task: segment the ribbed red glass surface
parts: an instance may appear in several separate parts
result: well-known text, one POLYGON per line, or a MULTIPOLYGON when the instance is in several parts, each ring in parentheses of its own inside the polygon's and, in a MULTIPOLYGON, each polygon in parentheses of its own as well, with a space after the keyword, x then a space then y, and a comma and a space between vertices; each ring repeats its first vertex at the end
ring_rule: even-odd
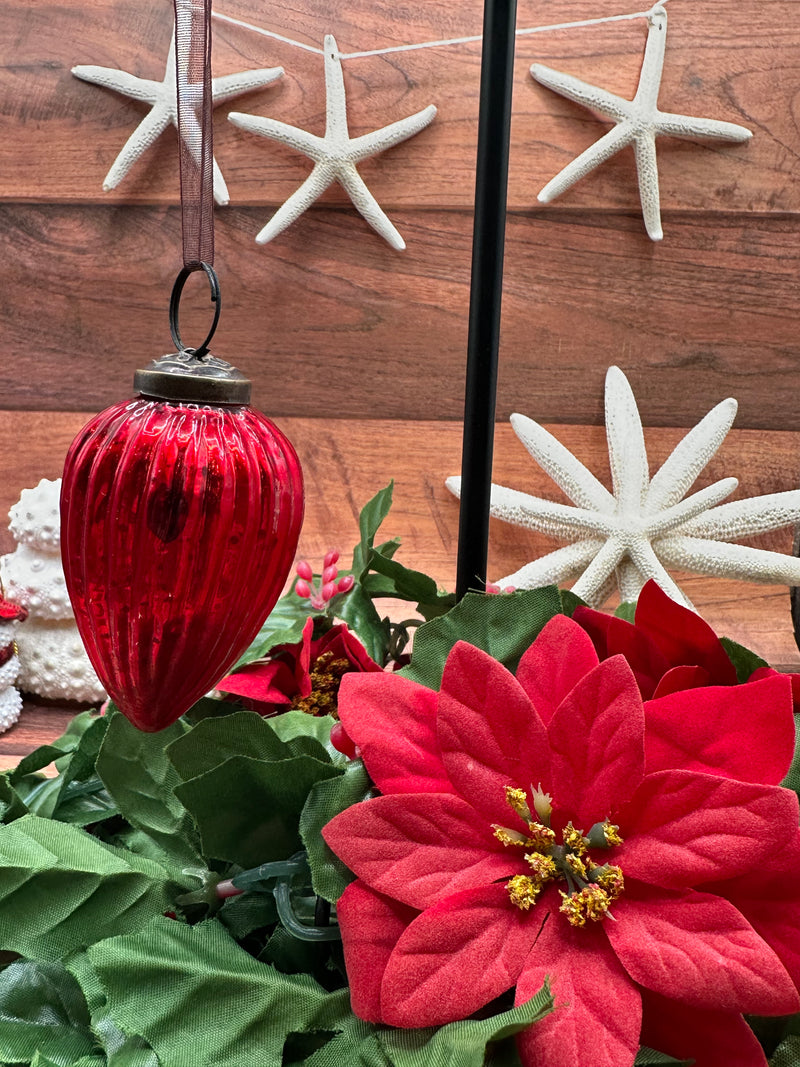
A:
POLYGON ((217 683, 248 646, 279 596, 293 560, 302 521, 303 490, 300 466, 292 445, 272 423, 253 408, 169 403, 141 397, 111 407, 94 418, 77 436, 67 456, 62 487, 62 554, 67 585, 80 631, 90 659, 104 687, 125 714, 138 728, 152 732, 168 726, 217 683))

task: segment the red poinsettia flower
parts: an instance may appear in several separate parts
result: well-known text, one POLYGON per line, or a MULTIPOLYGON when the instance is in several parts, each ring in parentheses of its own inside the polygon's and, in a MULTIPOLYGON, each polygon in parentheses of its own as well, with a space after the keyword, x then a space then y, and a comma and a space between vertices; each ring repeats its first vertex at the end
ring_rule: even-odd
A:
POLYGON ((277 646, 268 660, 252 664, 222 679, 217 688, 223 692, 241 697, 246 706, 264 715, 273 715, 295 707, 316 715, 336 713, 338 692, 342 678, 349 672, 382 672, 382 668, 369 656, 361 641, 343 624, 335 625, 319 638, 313 639, 314 620, 309 618, 304 627, 301 642, 277 646))
POLYGON ((671 693, 644 705, 632 671, 621 655, 600 662, 591 640, 576 622, 557 615, 525 653, 514 676, 488 654, 462 642, 447 659, 439 693, 397 675, 347 676, 340 692, 339 714, 382 795, 341 812, 323 831, 328 844, 358 876, 338 902, 353 1009, 362 1018, 404 1027, 439 1025, 469 1016, 514 986, 516 1003, 526 1002, 549 977, 557 1010, 518 1038, 522 1061, 531 1067, 630 1067, 641 1040, 670 1053, 695 1056, 698 1067, 756 1067, 767 1063, 741 1013, 784 1014, 800 1008, 800 884, 791 866, 800 854, 797 797, 779 785, 792 759, 794 731, 789 679, 778 676, 743 686, 711 687, 671 693))
MULTIPOLYGON (((601 660, 616 654, 624 655, 632 669, 644 699, 698 686, 738 684, 736 671, 723 645, 711 627, 696 613, 672 600, 652 579, 646 583, 637 601, 634 624, 588 607, 578 607, 572 616, 591 637, 601 660)), ((795 709, 800 711, 800 674, 791 674, 795 709)), ((768 667, 760 667, 750 675, 750 682, 779 673, 768 667)))

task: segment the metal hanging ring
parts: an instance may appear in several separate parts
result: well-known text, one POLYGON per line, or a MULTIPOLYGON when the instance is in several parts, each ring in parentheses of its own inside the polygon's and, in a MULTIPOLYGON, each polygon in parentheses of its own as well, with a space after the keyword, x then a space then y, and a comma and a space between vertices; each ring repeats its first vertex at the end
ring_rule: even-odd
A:
POLYGON ((198 359, 202 359, 208 352, 208 347, 215 333, 219 320, 221 304, 220 288, 217 276, 212 266, 205 262, 201 262, 197 265, 185 266, 179 273, 174 284, 171 295, 169 309, 169 322, 172 339, 179 352, 189 351, 198 359), (199 347, 192 349, 185 347, 179 332, 179 306, 181 297, 186 281, 190 274, 200 269, 204 271, 209 281, 211 292, 211 302, 215 305, 214 316, 208 335, 199 347))

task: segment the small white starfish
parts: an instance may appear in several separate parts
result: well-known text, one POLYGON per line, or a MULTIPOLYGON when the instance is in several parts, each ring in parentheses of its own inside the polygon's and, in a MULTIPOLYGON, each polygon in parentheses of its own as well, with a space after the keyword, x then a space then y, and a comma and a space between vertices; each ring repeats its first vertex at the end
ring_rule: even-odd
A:
MULTIPOLYGON (((116 188, 139 158, 157 139, 171 123, 178 130, 177 91, 175 68, 174 33, 162 82, 137 77, 118 69, 89 65, 80 65, 72 68, 72 74, 81 79, 113 90, 131 98, 152 105, 150 110, 133 132, 115 160, 103 182, 104 192, 116 188)), ((266 86, 282 76, 283 68, 277 67, 236 73, 212 79, 212 106, 247 92, 266 86)), ((228 189, 215 158, 213 164, 214 197, 217 203, 226 205, 229 201, 228 189)))
MULTIPOLYGON (((565 505, 492 484, 491 515, 500 519, 571 542, 499 580, 500 587, 535 588, 580 576, 571 590, 593 606, 602 606, 617 581, 623 601, 635 601, 645 581, 653 578, 669 596, 689 607, 693 607, 667 572, 666 567, 712 576, 795 586, 800 585, 800 559, 790 555, 729 543, 732 539, 777 529, 800 522, 800 490, 764 495, 720 504, 738 485, 737 479, 729 477, 685 497, 698 475, 719 448, 736 416, 736 400, 723 400, 683 438, 654 476, 650 479, 642 425, 631 387, 621 370, 611 366, 606 375, 605 418, 613 489, 610 493, 578 459, 542 426, 519 414, 511 415, 512 426, 527 450, 576 506, 565 505)), ((445 484, 459 497, 461 478, 450 477, 445 484)))
POLYGON ((335 180, 340 183, 361 215, 394 249, 403 250, 405 242, 367 187, 356 168, 356 164, 391 147, 421 131, 432 121, 437 109, 432 104, 415 114, 360 137, 350 138, 348 130, 345 92, 341 61, 334 36, 326 35, 324 39, 324 53, 326 96, 326 129, 324 138, 277 120, 232 112, 228 117, 236 126, 280 142, 305 154, 315 162, 309 176, 279 209, 256 236, 257 243, 267 243, 297 219, 335 180))
POLYGON ((616 123, 615 127, 571 162, 542 189, 538 196, 539 202, 548 203, 623 148, 632 144, 635 152, 640 196, 646 230, 652 240, 657 241, 663 238, 660 213, 659 180, 655 142, 658 135, 664 134, 681 138, 705 138, 725 141, 744 142, 752 137, 752 131, 737 124, 704 118, 698 118, 659 111, 657 104, 663 68, 667 30, 667 16, 664 7, 656 6, 648 15, 648 34, 638 87, 634 99, 630 101, 571 76, 536 63, 531 68, 532 78, 563 96, 594 111, 616 123))

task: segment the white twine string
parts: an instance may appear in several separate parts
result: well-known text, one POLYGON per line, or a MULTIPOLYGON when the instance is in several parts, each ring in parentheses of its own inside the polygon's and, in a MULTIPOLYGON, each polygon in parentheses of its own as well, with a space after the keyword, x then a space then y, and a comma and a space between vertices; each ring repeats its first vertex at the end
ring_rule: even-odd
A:
MULTIPOLYGON (((516 36, 526 36, 538 33, 594 26, 609 23, 651 17, 655 11, 664 6, 669 0, 659 0, 651 8, 638 12, 525 28, 516 30, 516 36)), ((436 40, 400 46, 348 53, 339 53, 340 60, 370 57, 437 47, 445 47, 482 41, 482 34, 449 39, 436 40)), ((324 55, 323 50, 239 19, 216 12, 212 12, 212 18, 237 26, 315 54, 324 55)))

